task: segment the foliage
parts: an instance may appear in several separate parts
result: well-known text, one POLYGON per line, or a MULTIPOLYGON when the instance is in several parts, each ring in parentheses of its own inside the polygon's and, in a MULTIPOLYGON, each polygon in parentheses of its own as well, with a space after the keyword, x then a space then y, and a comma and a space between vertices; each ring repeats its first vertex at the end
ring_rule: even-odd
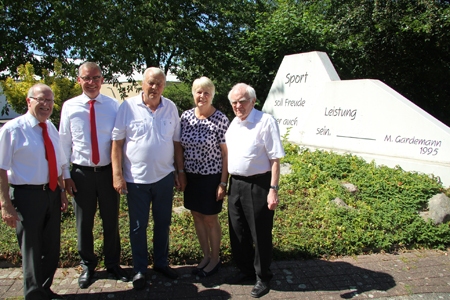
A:
POLYGON ((367 78, 373 78, 381 80, 444 123, 450 126, 450 119, 446 113, 449 107, 448 101, 443 100, 450 98, 450 85, 447 79, 450 75, 450 5, 448 1, 412 1, 408 0, 394 1, 358 1, 347 0, 343 1, 330 1, 326 14, 331 22, 326 48, 342 79, 367 78))
MULTIPOLYGON (((310 151, 284 141, 286 156, 282 162, 290 164, 292 173, 281 177, 280 205, 276 212, 273 232, 274 258, 278 260, 360 254, 385 251, 394 252, 402 249, 421 248, 444 249, 449 246, 450 236, 450 228, 448 223, 436 226, 430 222, 424 222, 418 213, 426 208, 427 200, 437 193, 445 192, 450 197, 450 189, 446 189, 432 176, 411 172, 406 172, 399 168, 378 167, 373 163, 368 163, 358 157, 349 154, 343 155, 321 151, 310 151), (358 192, 352 195, 340 185, 347 182, 358 186, 358 192), (337 206, 330 201, 337 197, 345 201, 350 208, 346 209, 337 206)), ((201 252, 196 236, 192 217, 189 212, 173 213, 170 237, 170 259, 172 264, 193 263, 201 258, 201 252)), ((61 266, 71 266, 79 263, 76 241, 76 230, 72 205, 68 211, 62 215, 61 266)), ((0 259, 16 263, 21 263, 14 230, 0 222, 0 259)), ((121 234, 122 262, 131 266, 132 262, 129 235, 128 214, 126 200, 122 197, 120 205, 119 226, 121 234)), ((228 235, 227 202, 219 216, 222 229, 221 260, 225 262, 231 261, 231 252, 228 235)), ((101 222, 97 215, 94 228, 95 250, 102 262, 102 235, 101 222)), ((148 232, 149 253, 152 253, 152 235, 153 223, 150 217, 148 232)), ((175 191, 174 207, 183 206, 182 194, 175 191)))
MULTIPOLYGON (((163 95, 172 100, 176 104, 180 114, 185 111, 190 109, 194 106, 194 102, 192 92, 192 88, 191 84, 181 83, 169 83, 165 89, 163 95)), ((227 91, 225 95, 223 90, 219 91, 216 87, 216 92, 213 101, 213 106, 222 112, 231 120, 235 116, 231 106, 227 98, 227 91)))
POLYGON ((254 23, 252 28, 241 32, 236 43, 238 47, 233 47, 228 54, 228 60, 227 64, 235 67, 238 72, 228 72, 218 75, 219 80, 232 83, 243 82, 248 83, 254 87, 260 101, 259 106, 263 105, 277 71, 285 55, 313 51, 326 51, 322 41, 327 35, 328 21, 324 20, 323 13, 320 9, 315 10, 315 5, 308 1, 296 1, 283 0, 270 3, 262 10, 254 12, 254 23))
MULTIPOLYGON (((400 93, 444 123, 450 125, 447 100, 450 96, 450 85, 447 79, 450 75, 450 6, 448 1, 373 1, 369 0, 361 1, 347 0, 333 1, 327 0, 315 1, 279 0, 266 2, 273 5, 266 5, 264 10, 254 12, 254 25, 237 35, 237 40, 221 58, 225 62, 221 64, 228 71, 214 74, 218 81, 234 83, 239 82, 247 82, 255 88, 262 105, 267 96, 279 65, 285 55, 313 51, 322 51, 328 54, 342 80, 366 78, 379 79, 400 93)), ((200 59, 195 62, 190 61, 190 67, 203 63, 200 59)))
POLYGON ((65 66, 75 59, 96 61, 102 67, 106 79, 117 86, 117 73, 124 74, 133 83, 132 73, 148 66, 158 66, 177 75, 182 82, 189 83, 199 76, 207 76, 217 83, 216 107, 227 113, 232 113, 225 95, 233 84, 240 82, 250 83, 256 89, 259 107, 263 105, 280 63, 285 55, 311 51, 324 51, 329 55, 341 79, 373 78, 381 80, 444 123, 450 126, 450 118, 446 112, 449 106, 450 86, 447 79, 450 75, 450 1, 421 0, 378 1, 335 0, 302 1, 294 0, 231 1, 135 0, 104 0, 88 3, 84 1, 30 0, 17 1, 5 0, 0 3, 0 39, 3 43, 0 52, 0 74, 16 78, 17 66, 30 62, 35 66, 37 74, 41 76, 41 69, 50 69, 56 57, 65 66), (34 53, 41 55, 40 59, 35 58, 34 53))
POLYGON ((193 98, 191 90, 191 85, 183 83, 173 83, 167 85, 164 91, 163 95, 167 98, 171 100, 176 104, 180 114, 184 111, 189 109, 194 106, 193 98))
POLYGON ((47 0, 24 0, 20 1, 8 0, 1 0, 0 5, 0 40, 2 44, 0 52, 0 77, 7 75, 16 78, 18 67, 24 65, 28 62, 35 66, 37 75, 41 76, 41 70, 52 69, 54 61, 57 57, 62 64, 66 66, 71 64, 67 60, 67 54, 66 50, 74 44, 69 41, 76 35, 75 27, 73 23, 74 17, 80 15, 81 8, 89 9, 88 3, 69 1, 47 0), (71 6, 79 12, 77 13, 70 9, 71 6), (39 59, 35 54, 42 55, 39 59))
POLYGON ((422 220, 418 213, 426 208, 427 200, 437 193, 444 192, 448 193, 434 176, 403 171, 400 167, 390 168, 383 166, 379 167, 350 154, 342 155, 317 150, 313 152, 288 143, 286 149, 287 155, 284 161, 291 163, 292 173, 281 178, 280 185, 286 189, 283 194, 283 203, 280 207, 275 223, 278 228, 274 244, 282 251, 283 258, 287 251, 291 257, 302 256, 313 256, 348 255, 384 251, 395 251, 402 248, 431 247, 443 249, 448 246, 450 231, 448 224, 435 226, 422 220), (340 184, 350 182, 358 187, 358 192, 354 195, 345 190, 340 184), (350 206, 349 210, 335 206, 331 201, 337 197, 341 198, 350 206))
POLYGON ((32 64, 28 63, 18 66, 18 72, 19 80, 16 80, 11 77, 6 78, 6 80, 0 82, 2 85, 4 95, 5 94, 7 102, 17 113, 22 114, 26 113, 28 109, 26 100, 28 91, 33 85, 40 82, 46 84, 51 87, 54 93, 54 102, 53 112, 51 116, 51 120, 58 128, 60 117, 60 112, 64 101, 80 94, 81 94, 81 88, 77 82, 66 77, 61 64, 57 59, 54 63, 54 68, 52 72, 46 70, 42 70, 42 79, 38 80, 36 77, 35 70, 32 64))

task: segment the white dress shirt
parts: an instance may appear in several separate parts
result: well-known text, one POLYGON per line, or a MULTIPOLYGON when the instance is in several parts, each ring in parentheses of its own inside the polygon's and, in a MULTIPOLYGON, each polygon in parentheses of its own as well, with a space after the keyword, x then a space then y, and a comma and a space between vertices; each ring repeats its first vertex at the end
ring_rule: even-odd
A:
MULTIPOLYGON (((6 123, 0 130, 0 168, 6 170, 8 175, 8 182, 11 184, 21 185, 25 184, 36 185, 47 184, 49 180, 48 162, 46 158, 42 129, 39 125, 39 121, 29 112, 6 123)), ((49 136, 54 146, 57 163, 58 177, 62 172, 62 168, 66 161, 64 153, 60 143, 58 132, 54 125, 48 119, 46 122, 49 136)))
POLYGON ((270 115, 262 112, 253 108, 245 120, 241 121, 238 117, 234 118, 227 131, 225 137, 228 150, 228 171, 231 175, 248 176, 265 173, 271 170, 270 159, 282 158, 285 155, 280 136, 278 125, 275 119, 270 115))
MULTIPOLYGON (((61 113, 61 118, 59 132, 62 144, 65 154, 69 161, 75 164, 85 166, 104 166, 111 163, 111 138, 114 125, 115 119, 119 105, 118 101, 105 95, 99 94, 94 105, 98 145, 100 157, 100 161, 98 165, 94 164, 91 159, 92 149, 91 150, 90 111, 89 97, 83 93, 83 94, 68 100, 64 104, 61 113)), ((63 178, 70 178, 70 174, 68 170, 64 170, 63 178)))
POLYGON ((123 151, 123 175, 126 182, 148 184, 156 182, 168 175, 170 172, 174 171, 174 146, 173 141, 180 141, 180 121, 177 108, 172 101, 162 96, 160 104, 154 113, 142 102, 142 93, 134 97, 128 99, 121 104, 118 111, 112 137, 113 140, 125 140, 123 151))

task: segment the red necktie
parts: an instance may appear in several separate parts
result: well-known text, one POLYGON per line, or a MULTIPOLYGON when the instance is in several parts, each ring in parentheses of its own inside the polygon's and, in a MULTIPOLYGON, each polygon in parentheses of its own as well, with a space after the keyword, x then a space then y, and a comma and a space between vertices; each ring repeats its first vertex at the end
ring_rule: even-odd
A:
POLYGON ((92 162, 97 165, 100 161, 99 154, 96 125, 95 112, 94 104, 96 100, 91 100, 89 101, 90 107, 90 121, 91 137, 92 157, 92 162))
POLYGON ((49 176, 49 186, 52 191, 55 191, 57 184, 58 180, 58 176, 56 158, 55 152, 52 141, 51 140, 48 134, 47 128, 47 124, 45 123, 39 123, 39 125, 42 129, 43 136, 45 149, 46 151, 46 158, 48 162, 49 176))

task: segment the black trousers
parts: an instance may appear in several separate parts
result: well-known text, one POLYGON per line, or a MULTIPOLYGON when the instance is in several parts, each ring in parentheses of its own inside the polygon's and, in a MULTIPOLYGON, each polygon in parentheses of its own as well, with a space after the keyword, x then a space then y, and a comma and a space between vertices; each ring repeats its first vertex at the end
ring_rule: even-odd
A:
POLYGON ((10 188, 10 194, 12 202, 18 214, 20 222, 17 222, 16 233, 19 245, 22 255, 22 263, 24 282, 24 293, 25 299, 47 299, 50 288, 58 265, 60 250, 61 195, 59 188, 55 191, 38 189, 22 188, 20 186, 10 188))
POLYGON ((268 209, 267 198, 270 186, 271 172, 266 173, 258 176, 244 177, 231 175, 228 200, 229 232, 233 258, 241 272, 248 275, 255 274, 259 280, 265 281, 269 281, 273 275, 270 270, 270 266, 272 261, 272 232, 274 211, 268 209))
POLYGON ((119 195, 113 188, 112 175, 112 170, 111 166, 104 167, 97 171, 92 168, 73 165, 71 172, 71 177, 75 183, 77 190, 73 203, 75 211, 78 240, 78 250, 81 260, 80 264, 84 268, 94 271, 98 263, 98 259, 94 251, 94 240, 93 235, 94 219, 98 206, 103 228, 103 251, 105 259, 105 266, 108 268, 114 267, 120 263, 120 252, 121 252, 119 231, 118 227, 119 195))

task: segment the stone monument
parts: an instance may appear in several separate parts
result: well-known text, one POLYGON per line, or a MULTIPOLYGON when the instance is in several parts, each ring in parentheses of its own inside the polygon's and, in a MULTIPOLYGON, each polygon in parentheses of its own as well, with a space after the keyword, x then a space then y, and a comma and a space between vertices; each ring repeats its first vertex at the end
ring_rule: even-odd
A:
POLYGON ((320 52, 310 52, 285 56, 281 64, 264 105, 263 111, 272 114, 278 122, 282 136, 289 130, 288 140, 311 149, 320 149, 342 153, 350 153, 361 157, 368 161, 374 160, 377 164, 392 167, 399 165, 403 170, 436 175, 446 186, 450 186, 450 128, 445 125, 379 80, 368 79, 354 80, 341 80, 326 53, 320 52))

